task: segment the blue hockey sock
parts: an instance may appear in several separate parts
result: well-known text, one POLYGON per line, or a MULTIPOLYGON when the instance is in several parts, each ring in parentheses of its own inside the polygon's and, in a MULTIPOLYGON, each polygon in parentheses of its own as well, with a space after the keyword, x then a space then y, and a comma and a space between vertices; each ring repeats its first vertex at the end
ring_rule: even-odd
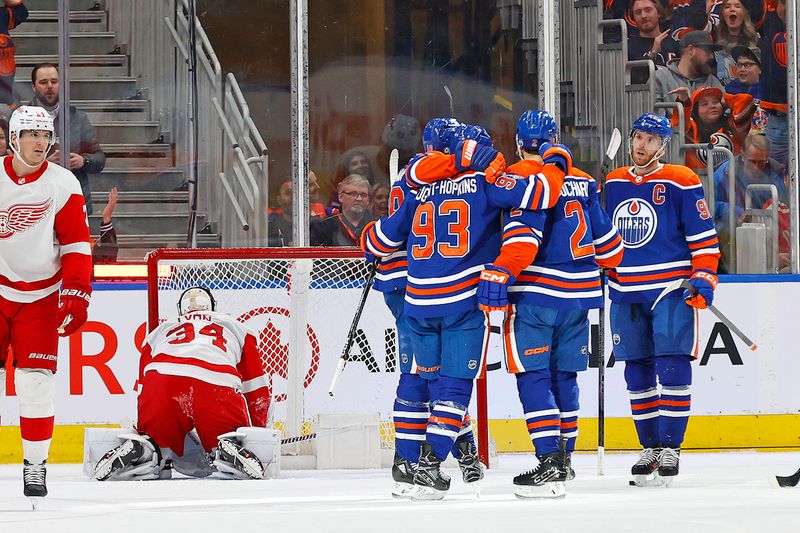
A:
POLYGON ((420 454, 421 443, 425 438, 428 419, 430 415, 428 400, 429 400, 428 381, 418 375, 402 373, 397 388, 397 395, 394 405, 393 418, 395 430, 395 448, 398 455, 407 461, 417 462, 420 454))
POLYGON ((548 368, 516 374, 519 397, 525 413, 526 425, 536 452, 537 458, 558 451, 561 432, 559 411, 551 387, 551 372, 548 368))
POLYGON ((691 358, 686 355, 659 356, 656 360, 656 370, 661 386, 661 398, 659 414, 660 438, 662 445, 674 448, 679 448, 683 442, 689 418, 691 403, 691 385, 692 377, 691 358))
POLYGON ((632 415, 641 446, 647 448, 658 447, 660 442, 659 427, 659 406, 660 402, 657 388, 655 362, 655 358, 625 361, 624 375, 630 397, 632 415))
POLYGON ((575 448, 575 442, 578 435, 579 399, 579 389, 577 379, 577 372, 571 372, 557 371, 553 377, 552 388, 558 408, 560 412, 560 424, 561 438, 566 441, 565 449, 567 453, 572 453, 575 448))
POLYGON ((465 415, 461 428, 456 438, 452 451, 453 456, 458 459, 461 455, 458 445, 460 442, 469 441, 474 442, 474 435, 471 418, 468 412, 465 415))
POLYGON ((440 375, 438 378, 429 382, 430 402, 431 413, 428 422, 425 440, 432 445, 433 451, 437 458, 445 461, 449 452, 453 449, 455 440, 462 428, 468 405, 470 401, 473 385, 473 380, 440 375))

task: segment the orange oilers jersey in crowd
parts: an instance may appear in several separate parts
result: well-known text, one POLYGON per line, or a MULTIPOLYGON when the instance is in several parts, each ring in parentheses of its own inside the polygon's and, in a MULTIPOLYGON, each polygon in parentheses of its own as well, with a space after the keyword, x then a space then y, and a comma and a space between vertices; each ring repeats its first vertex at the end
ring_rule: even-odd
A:
POLYGON ((245 395, 253 425, 262 427, 266 425, 271 396, 271 381, 264 369, 254 335, 242 324, 230 316, 222 313, 206 311, 193 311, 179 317, 177 321, 162 323, 145 338, 142 349, 139 379, 140 383, 147 372, 153 371, 163 375, 182 376, 221 386, 229 387, 245 395))
POLYGON ((610 297, 612 301, 624 303, 653 302, 667 285, 676 280, 689 278, 694 270, 701 269, 716 272, 720 254, 717 234, 703 192, 703 188, 698 176, 685 166, 660 164, 655 171, 639 177, 628 167, 618 168, 608 175, 606 186, 606 209, 624 241, 625 251, 621 264, 609 272, 610 297))
MULTIPOLYGON (((510 302, 514 304, 528 304, 560 309, 578 309, 601 308, 604 304, 598 265, 605 268, 617 266, 622 259, 624 250, 622 240, 616 228, 600 205, 597 182, 589 175, 574 166, 565 177, 558 202, 553 208, 537 212, 514 210, 506 213, 505 218, 502 252, 494 264, 508 268, 518 279, 508 290, 510 302), (513 250, 520 246, 527 246, 535 257, 520 269, 515 267, 516 260, 508 257, 524 255, 513 250)), ((543 165, 535 161, 525 160, 508 167, 509 172, 522 174, 543 165)))
POLYGON ((11 301, 29 303, 45 297, 57 291, 60 287, 79 290, 88 294, 91 290, 92 267, 90 237, 85 204, 80 184, 72 173, 60 166, 47 162, 35 173, 22 177, 16 175, 12 166, 12 156, 5 156, 0 174, 0 296, 11 301))
MULTIPOLYGON (((381 258, 402 247, 407 249, 408 272, 405 302, 406 312, 411 316, 424 318, 445 316, 477 309, 477 284, 484 265, 492 262, 499 252, 501 243, 501 214, 503 209, 520 208, 533 209, 551 207, 546 201, 554 196, 549 191, 554 188, 557 194, 563 182, 563 173, 552 165, 546 165, 536 179, 525 180, 510 174, 500 176, 493 184, 486 183, 483 172, 469 171, 419 187, 413 196, 407 196, 400 208, 393 214, 378 221, 367 231, 364 242, 367 250, 381 258)), ((410 172, 422 179, 423 161, 412 159, 410 172)), ((420 157, 450 157, 431 152, 420 157)))

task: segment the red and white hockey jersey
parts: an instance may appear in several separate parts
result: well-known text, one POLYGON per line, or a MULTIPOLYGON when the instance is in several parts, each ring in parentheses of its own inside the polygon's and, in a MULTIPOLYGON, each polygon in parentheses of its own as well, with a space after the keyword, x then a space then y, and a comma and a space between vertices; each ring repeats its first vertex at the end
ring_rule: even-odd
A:
POLYGON ((92 266, 88 224, 84 200, 79 182, 71 172, 57 165, 45 162, 37 172, 19 178, 12 168, 12 156, 5 156, 0 172, 0 296, 8 300, 24 303, 36 301, 57 291, 62 283, 64 288, 77 289, 90 294, 92 266))
POLYGON ((226 314, 207 311, 193 311, 178 318, 177 322, 166 322, 161 324, 146 337, 143 343, 139 379, 141 383, 147 372, 154 371, 164 375, 189 377, 208 383, 232 388, 245 396, 253 425, 262 427, 266 425, 271 396, 271 382, 262 364, 255 337, 243 324, 226 314))

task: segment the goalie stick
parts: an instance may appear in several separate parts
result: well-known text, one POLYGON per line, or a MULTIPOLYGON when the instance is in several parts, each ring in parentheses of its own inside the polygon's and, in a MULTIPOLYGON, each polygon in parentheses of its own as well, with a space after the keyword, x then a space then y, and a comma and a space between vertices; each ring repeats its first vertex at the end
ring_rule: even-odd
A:
MULTIPOLYGON (((605 271, 600 268, 601 288, 603 299, 603 305, 598 311, 598 335, 597 350, 598 380, 598 461, 597 467, 599 476, 604 474, 604 452, 605 430, 604 396, 605 380, 605 324, 606 320, 605 313, 605 271)), ((612 170, 613 162, 621 144, 621 134, 618 128, 614 128, 612 132, 601 168, 601 205, 605 210, 605 184, 607 176, 612 170)))
POLYGON ((800 468, 795 473, 789 476, 775 476, 775 478, 779 487, 793 487, 797 486, 800 481, 800 468))
POLYGON ((363 428, 364 424, 355 424, 353 425, 345 426, 338 428, 333 428, 319 431, 305 435, 294 437, 290 437, 281 439, 281 446, 313 439, 324 436, 333 435, 349 432, 356 431, 363 428))

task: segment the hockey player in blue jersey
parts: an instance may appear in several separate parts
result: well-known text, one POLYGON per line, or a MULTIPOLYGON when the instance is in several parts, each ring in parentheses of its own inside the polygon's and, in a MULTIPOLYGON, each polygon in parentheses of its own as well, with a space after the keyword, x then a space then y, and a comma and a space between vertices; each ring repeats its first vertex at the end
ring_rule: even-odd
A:
POLYGON ((606 189, 607 208, 625 244, 625 254, 621 264, 609 273, 611 307, 610 318, 614 354, 617 360, 625 362, 625 376, 635 427, 644 452, 632 469, 636 484, 670 483, 679 472, 679 456, 688 420, 691 402, 692 360, 697 354, 697 311, 712 303, 717 281, 719 245, 712 218, 707 206, 699 178, 688 167, 660 163, 672 134, 667 118, 647 112, 634 122, 629 139, 629 151, 634 166, 616 169, 608 175, 606 189), (667 294, 653 307, 661 292, 674 281, 688 278, 691 289, 667 294))
MULTIPOLYGON (((384 257, 405 244, 408 255, 408 271, 405 306, 417 368, 421 376, 430 381, 430 414, 414 480, 416 499, 442 499, 449 488, 449 478, 440 471, 441 462, 447 457, 462 426, 475 378, 484 366, 487 331, 485 314, 479 310, 476 296, 478 279, 484 265, 496 257, 501 243, 501 208, 541 209, 551 207, 549 190, 560 191, 564 171, 571 163, 564 154, 556 150, 544 157, 546 163, 538 179, 525 180, 509 176, 499 176, 492 185, 486 181, 482 171, 498 161, 500 154, 491 147, 467 138, 458 147, 455 164, 458 172, 448 178, 421 186, 413 196, 407 197, 398 211, 369 227, 362 241, 366 253, 384 257)), ((448 157, 441 154, 427 154, 423 157, 448 157)), ((426 166, 423 162, 418 162, 417 171, 426 166)), ((424 180, 425 176, 418 171, 417 178, 424 180)))
MULTIPOLYGON (((428 388, 429 381, 419 376, 411 347, 410 333, 404 310, 407 264, 407 254, 404 248, 382 259, 379 265, 374 284, 376 290, 383 293, 385 302, 395 318, 398 337, 399 366, 401 374, 397 388, 393 411, 393 419, 395 430, 395 453, 392 475, 395 485, 392 494, 398 498, 411 497, 415 471, 430 414, 429 406, 430 394, 428 388)), ((483 478, 483 466, 479 461, 470 419, 467 414, 452 451, 459 463, 464 483, 475 483, 483 478)), ((455 129, 462 124, 453 118, 435 118, 427 123, 421 135, 425 152, 450 153, 455 129)), ((389 215, 397 211, 406 196, 411 193, 408 184, 402 175, 393 183, 390 195, 389 215)))
MULTIPOLYGON (((503 246, 499 257, 483 271, 503 276, 482 276, 478 288, 479 304, 487 312, 497 309, 507 310, 504 335, 507 369, 516 375, 519 396, 525 413, 526 424, 539 461, 536 467, 513 478, 515 493, 520 498, 559 498, 565 495, 564 481, 573 477, 570 458, 578 431, 579 391, 576 374, 587 369, 589 333, 588 309, 603 307, 604 301, 598 267, 611 268, 620 263, 623 253, 622 239, 599 203, 597 183, 591 176, 573 166, 566 175, 559 199, 553 208, 538 212, 513 210, 504 216, 503 246), (525 258, 521 265, 517 258, 525 258)), ((556 140, 557 126, 552 117, 544 111, 533 110, 523 113, 518 122, 516 138, 520 160, 506 170, 519 175, 537 174, 543 165, 539 153, 548 150, 556 140)))

